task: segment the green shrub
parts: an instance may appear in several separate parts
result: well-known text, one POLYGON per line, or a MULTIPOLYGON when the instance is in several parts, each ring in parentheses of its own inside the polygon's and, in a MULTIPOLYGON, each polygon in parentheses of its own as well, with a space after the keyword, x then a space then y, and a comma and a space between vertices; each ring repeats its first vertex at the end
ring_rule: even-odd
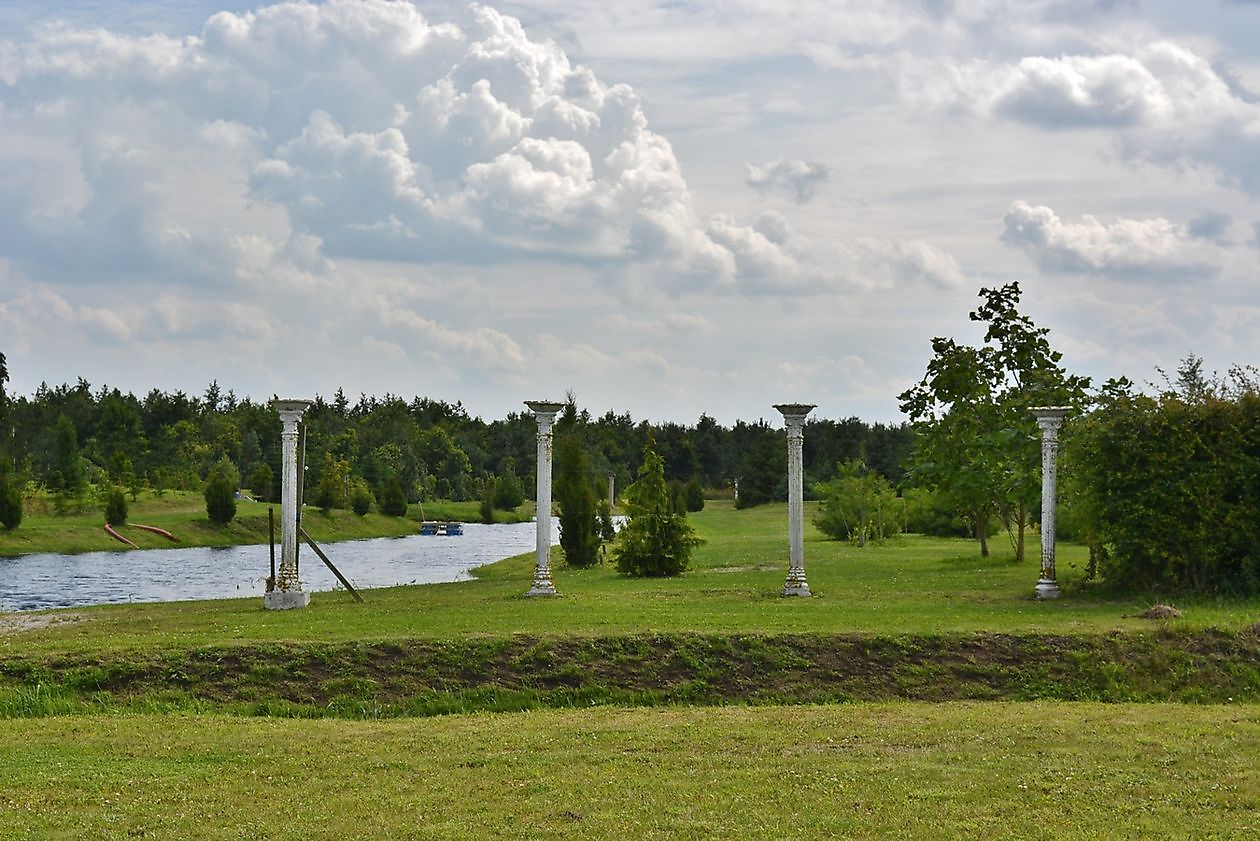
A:
POLYGON ((839 465, 837 478, 817 486, 816 493, 823 501, 814 522, 819 529, 834 539, 849 540, 864 546, 869 542, 878 542, 902 530, 904 523, 904 506, 887 480, 870 470, 860 461, 852 460, 839 465))
MULTIPOLYGON (((902 494, 905 507, 906 531, 930 536, 971 538, 975 536, 975 531, 969 521, 951 506, 943 493, 927 488, 907 488, 902 494)), ((989 526, 988 535, 995 534, 998 527, 995 519, 989 526)))
POLYGON ((636 482, 627 489, 624 496, 629 518, 618 534, 615 555, 619 572, 636 577, 660 577, 678 575, 687 568, 693 548, 702 542, 694 533, 683 514, 676 513, 671 503, 669 488, 664 477, 663 461, 655 451, 653 438, 649 435, 644 451, 644 457, 636 482))
POLYGON ((685 507, 688 512, 697 512, 703 510, 705 503, 703 486, 698 476, 693 476, 686 484, 684 489, 685 507))
POLYGON ((372 496, 369 486, 361 479, 357 479, 352 483, 351 504, 351 508, 354 513, 359 516, 364 516, 370 511, 372 502, 372 496))
POLYGON ((1233 387, 1217 382, 1204 382, 1198 375, 1197 359, 1182 364, 1180 388, 1154 397, 1133 393, 1127 382, 1108 383, 1096 409, 1079 421, 1064 440, 1062 473, 1071 475, 1066 488, 1074 494, 1076 526, 1098 551, 1099 571, 1111 586, 1133 592, 1156 590, 1213 593, 1260 593, 1260 396, 1254 383, 1240 378, 1233 387))
POLYGON ((391 474, 384 482, 379 492, 378 501, 380 510, 383 514, 400 517, 407 514, 407 500, 401 483, 397 475, 391 474))
POLYGON ((514 462, 509 458, 505 461, 503 473, 496 480, 493 502, 494 507, 501 510, 513 510, 525 502, 525 495, 521 482, 514 472, 514 462))
POLYGON ((493 476, 489 476, 484 480, 483 489, 479 505, 479 514, 483 523, 490 524, 494 523, 494 513, 495 507, 494 503, 496 487, 498 483, 493 476))
POLYGON ((228 524, 236 514, 235 492, 239 483, 239 471, 227 458, 221 460, 212 467, 206 481, 204 493, 208 517, 211 522, 218 524, 228 524))
POLYGON ((107 494, 104 512, 106 522, 111 525, 120 526, 126 523, 128 515, 128 504, 122 488, 113 485, 107 494))
POLYGON ((270 466, 265 462, 259 464, 252 473, 250 481, 250 487, 256 499, 265 502, 275 502, 273 495, 274 475, 270 466))

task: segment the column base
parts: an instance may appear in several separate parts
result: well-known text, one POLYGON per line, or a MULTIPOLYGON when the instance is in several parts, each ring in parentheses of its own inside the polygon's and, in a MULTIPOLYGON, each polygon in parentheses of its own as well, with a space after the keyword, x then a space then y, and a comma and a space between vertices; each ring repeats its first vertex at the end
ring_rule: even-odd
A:
POLYGON ((531 597, 559 596, 559 594, 551 580, 535 578, 532 586, 530 590, 526 592, 525 597, 531 597))
POLYGON ((277 590, 264 594, 264 608, 270 610, 283 610, 308 607, 310 600, 309 592, 298 590, 285 591, 277 590))
POLYGON ((803 570, 790 570, 781 594, 782 596, 803 597, 809 597, 812 595, 806 579, 803 570))
POLYGON ((1042 577, 1038 582, 1035 589, 1035 596, 1036 600, 1056 599, 1061 596, 1061 591, 1055 580, 1042 577))

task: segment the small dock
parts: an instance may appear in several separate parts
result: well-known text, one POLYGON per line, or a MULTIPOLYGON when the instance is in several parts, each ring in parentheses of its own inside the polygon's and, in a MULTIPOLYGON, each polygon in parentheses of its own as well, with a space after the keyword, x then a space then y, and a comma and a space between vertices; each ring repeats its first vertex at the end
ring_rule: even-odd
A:
POLYGON ((428 521, 423 521, 420 526, 420 534, 424 536, 460 536, 463 534, 462 523, 456 522, 428 521))

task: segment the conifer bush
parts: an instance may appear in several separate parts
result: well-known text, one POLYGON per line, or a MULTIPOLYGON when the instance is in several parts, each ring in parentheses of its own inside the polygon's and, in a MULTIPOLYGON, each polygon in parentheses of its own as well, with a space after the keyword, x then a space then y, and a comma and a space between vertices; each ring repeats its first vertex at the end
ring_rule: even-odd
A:
POLYGON ((113 485, 108 492, 104 509, 104 514, 106 522, 111 525, 120 526, 126 523, 128 516, 128 504, 122 488, 113 485))
POLYGON ((703 542, 695 536, 684 514, 674 512, 669 487, 665 480, 663 459, 656 453, 654 439, 649 435, 637 480, 625 492, 625 506, 628 512, 627 522, 619 532, 614 553, 619 572, 635 577, 662 577, 679 575, 688 567, 693 549, 703 542))

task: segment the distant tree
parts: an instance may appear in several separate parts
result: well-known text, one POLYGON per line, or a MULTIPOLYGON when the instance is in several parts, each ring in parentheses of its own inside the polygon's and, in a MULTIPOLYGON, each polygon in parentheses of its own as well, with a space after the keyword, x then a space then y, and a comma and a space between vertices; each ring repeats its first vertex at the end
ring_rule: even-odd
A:
POLYGON ((736 507, 743 509, 786 498, 787 448, 782 435, 764 423, 746 425, 741 422, 736 425, 736 432, 745 440, 740 465, 739 497, 736 507))
POLYGON ((479 514, 483 523, 492 524, 494 520, 495 505, 494 504, 497 482, 493 476, 489 476, 484 480, 483 489, 479 505, 479 514))
POLYGON ((592 488, 590 464, 577 429, 577 415, 575 403, 570 399, 557 426, 555 437, 555 495, 555 500, 559 509, 560 541, 567 563, 571 566, 583 568, 592 566, 598 562, 600 541, 597 528, 595 495, 592 488))
POLYGON ((0 464, 0 525, 9 531, 15 530, 21 523, 24 511, 22 494, 16 477, 4 464, 0 464))
POLYGON ((104 516, 107 523, 116 526, 124 525, 127 521, 128 515, 128 504, 122 488, 118 486, 111 486, 108 492, 104 509, 104 516))
POLYGON ((327 514, 334 508, 349 508, 350 465, 348 461, 337 459, 331 453, 325 452, 320 471, 318 484, 311 502, 327 514))
POLYGON ((76 431, 73 423, 67 415, 62 414, 57 419, 53 434, 52 470, 50 474, 50 484, 55 493, 55 504, 58 514, 64 514, 72 508, 77 508, 82 497, 85 487, 85 472, 79 451, 76 431))
POLYGON ((378 498, 379 506, 381 513, 391 516, 401 517, 407 514, 407 500, 401 483, 397 474, 391 474, 385 480, 381 488, 378 498))
POLYGON ((204 496, 206 502, 207 514, 211 522, 218 524, 227 524, 235 517, 237 507, 235 495, 239 482, 239 472, 233 463, 224 457, 211 468, 205 485, 204 496))
POLYGON ((513 510, 522 504, 525 499, 525 494, 520 481, 515 472, 513 459, 507 458, 504 463, 502 472, 495 483, 494 507, 503 510, 513 510))
POLYGON ((685 484, 684 491, 685 507, 688 512, 697 512, 703 510, 705 503, 703 486, 698 476, 694 476, 685 484))
POLYGON ((257 500, 267 502, 274 501, 273 494, 274 475, 272 469, 267 463, 263 462, 256 467, 251 476, 250 483, 250 488, 257 500))
POLYGON ((365 481, 361 479, 356 479, 352 482, 351 499, 351 508, 356 515, 361 516, 365 516, 370 510, 372 502, 372 495, 369 487, 365 481))
POLYGON ((629 518, 619 533, 614 553, 619 572, 636 577, 661 577, 681 574, 688 566, 693 548, 702 542, 694 533, 683 514, 676 513, 671 505, 669 488, 665 480, 663 461, 655 451, 654 442, 649 434, 636 482, 627 489, 624 496, 629 518))

